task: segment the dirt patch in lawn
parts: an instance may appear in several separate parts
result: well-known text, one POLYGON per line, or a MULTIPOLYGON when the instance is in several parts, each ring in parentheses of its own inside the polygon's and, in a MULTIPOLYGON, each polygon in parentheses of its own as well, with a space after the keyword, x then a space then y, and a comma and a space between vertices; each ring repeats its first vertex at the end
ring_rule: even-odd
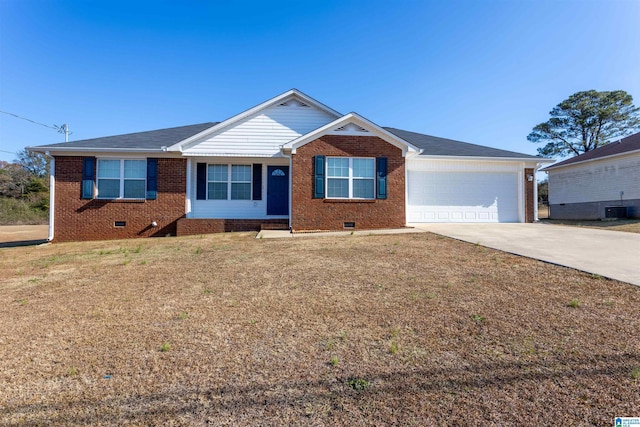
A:
POLYGON ((0 247, 17 246, 22 245, 35 244, 45 242, 48 236, 48 225, 9 225, 7 226, 0 226, 0 247))
POLYGON ((557 225, 562 225, 580 227, 596 228, 617 231, 640 233, 640 219, 626 219, 604 220, 561 220, 545 219, 541 222, 557 225))
POLYGON ((256 240, 250 233, 52 245, 0 250, 0 425, 187 425, 191 424, 238 425, 611 425, 614 416, 637 415, 640 407, 640 288, 427 233, 423 234, 270 240, 256 240))

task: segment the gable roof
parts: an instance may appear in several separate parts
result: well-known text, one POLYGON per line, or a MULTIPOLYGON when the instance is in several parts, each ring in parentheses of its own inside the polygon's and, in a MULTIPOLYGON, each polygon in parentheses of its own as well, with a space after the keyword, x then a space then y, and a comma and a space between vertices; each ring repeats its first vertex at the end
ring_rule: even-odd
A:
POLYGON ((389 127, 381 127, 374 123, 355 113, 343 115, 294 88, 286 92, 221 122, 209 122, 185 126, 68 142, 31 147, 27 147, 30 151, 43 152, 75 152, 79 151, 94 152, 143 152, 168 151, 181 152, 206 137, 217 134, 239 122, 275 105, 294 99, 308 106, 312 106, 334 117, 333 121, 288 142, 281 147, 291 148, 295 152, 296 148, 324 134, 344 134, 365 135, 369 132, 402 149, 405 154, 409 153, 426 157, 449 157, 494 158, 550 163, 552 160, 525 154, 422 134, 389 127))
POLYGON ((640 151, 640 132, 616 141, 579 155, 560 162, 547 167, 543 170, 548 170, 575 164, 587 161, 597 160, 602 158, 620 155, 636 151, 640 151))
POLYGON ((298 148, 324 135, 329 134, 339 135, 343 133, 342 128, 346 134, 368 135, 374 135, 399 148, 403 151, 403 155, 409 152, 419 153, 419 148, 395 134, 390 132, 386 129, 379 126, 354 112, 351 112, 317 129, 287 143, 283 145, 283 148, 291 148, 293 153, 298 148), (348 129, 350 124, 355 125, 355 130, 348 129))
POLYGON ((500 158, 534 160, 550 162, 551 160, 531 155, 494 148, 443 138, 387 127, 385 127, 386 130, 398 136, 412 144, 418 147, 422 150, 420 156, 444 156, 467 157, 493 157, 500 158))
POLYGON ((294 88, 266 101, 247 110, 223 121, 218 123, 213 127, 190 137, 173 145, 168 147, 168 151, 181 151, 189 147, 190 144, 196 142, 201 139, 227 128, 234 124, 254 115, 274 105, 285 102, 292 98, 296 98, 308 105, 311 105, 327 113, 332 116, 337 117, 341 116, 341 114, 298 90, 294 88))
POLYGON ((96 138, 31 147, 26 147, 32 151, 42 152, 51 151, 113 151, 117 150, 128 151, 160 151, 169 146, 201 132, 216 125, 216 121, 198 124, 119 135, 96 138))

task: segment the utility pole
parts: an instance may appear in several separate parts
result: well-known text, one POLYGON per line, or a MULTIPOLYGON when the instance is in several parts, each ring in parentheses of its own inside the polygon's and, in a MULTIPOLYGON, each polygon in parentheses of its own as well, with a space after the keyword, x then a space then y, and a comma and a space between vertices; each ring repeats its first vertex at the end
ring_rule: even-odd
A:
POLYGON ((65 135, 65 142, 68 142, 69 128, 68 124, 64 124, 60 126, 55 126, 59 133, 64 133, 65 135))

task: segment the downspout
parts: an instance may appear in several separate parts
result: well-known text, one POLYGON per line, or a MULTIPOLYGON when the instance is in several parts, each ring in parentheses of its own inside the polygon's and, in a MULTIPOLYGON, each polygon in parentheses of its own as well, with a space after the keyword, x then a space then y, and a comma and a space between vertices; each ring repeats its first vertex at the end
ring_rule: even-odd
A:
POLYGON ((408 165, 406 153, 406 149, 403 150, 404 166, 404 189, 405 195, 404 199, 405 221, 405 226, 408 226, 409 221, 408 214, 408 205, 409 197, 408 190, 409 182, 408 169, 408 165))
POLYGON ((534 222, 538 222, 539 221, 538 212, 538 189, 537 176, 537 172, 541 164, 537 163, 533 171, 534 181, 533 179, 534 186, 533 190, 534 198, 533 196, 534 202, 533 200, 534 206, 534 222))
POLYGON ((49 205, 49 227, 48 240, 49 242, 53 241, 54 236, 54 232, 55 192, 55 157, 51 156, 49 150, 44 154, 50 158, 50 169, 49 180, 50 198, 49 205))
POLYGON ((186 186, 185 190, 186 194, 185 203, 185 218, 192 218, 192 174, 193 176, 192 167, 192 159, 187 157, 186 178, 186 186))
POLYGON ((285 148, 281 146, 281 154, 289 159, 289 183, 288 187, 289 197, 288 211, 289 209, 288 222, 290 232, 292 232, 292 179, 293 175, 292 164, 292 157, 293 155, 291 150, 289 150, 289 154, 285 153, 285 148))

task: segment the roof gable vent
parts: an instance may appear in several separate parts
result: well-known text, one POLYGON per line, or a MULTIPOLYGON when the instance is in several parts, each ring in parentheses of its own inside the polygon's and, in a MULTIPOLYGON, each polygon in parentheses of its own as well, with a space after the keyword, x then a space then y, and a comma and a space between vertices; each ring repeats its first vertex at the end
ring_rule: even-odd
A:
POLYGON ((353 123, 349 123, 345 125, 335 129, 334 130, 335 133, 369 133, 366 129, 353 123))
POLYGON ((309 105, 297 99, 293 98, 286 101, 282 102, 277 105, 280 107, 310 107, 309 105))

